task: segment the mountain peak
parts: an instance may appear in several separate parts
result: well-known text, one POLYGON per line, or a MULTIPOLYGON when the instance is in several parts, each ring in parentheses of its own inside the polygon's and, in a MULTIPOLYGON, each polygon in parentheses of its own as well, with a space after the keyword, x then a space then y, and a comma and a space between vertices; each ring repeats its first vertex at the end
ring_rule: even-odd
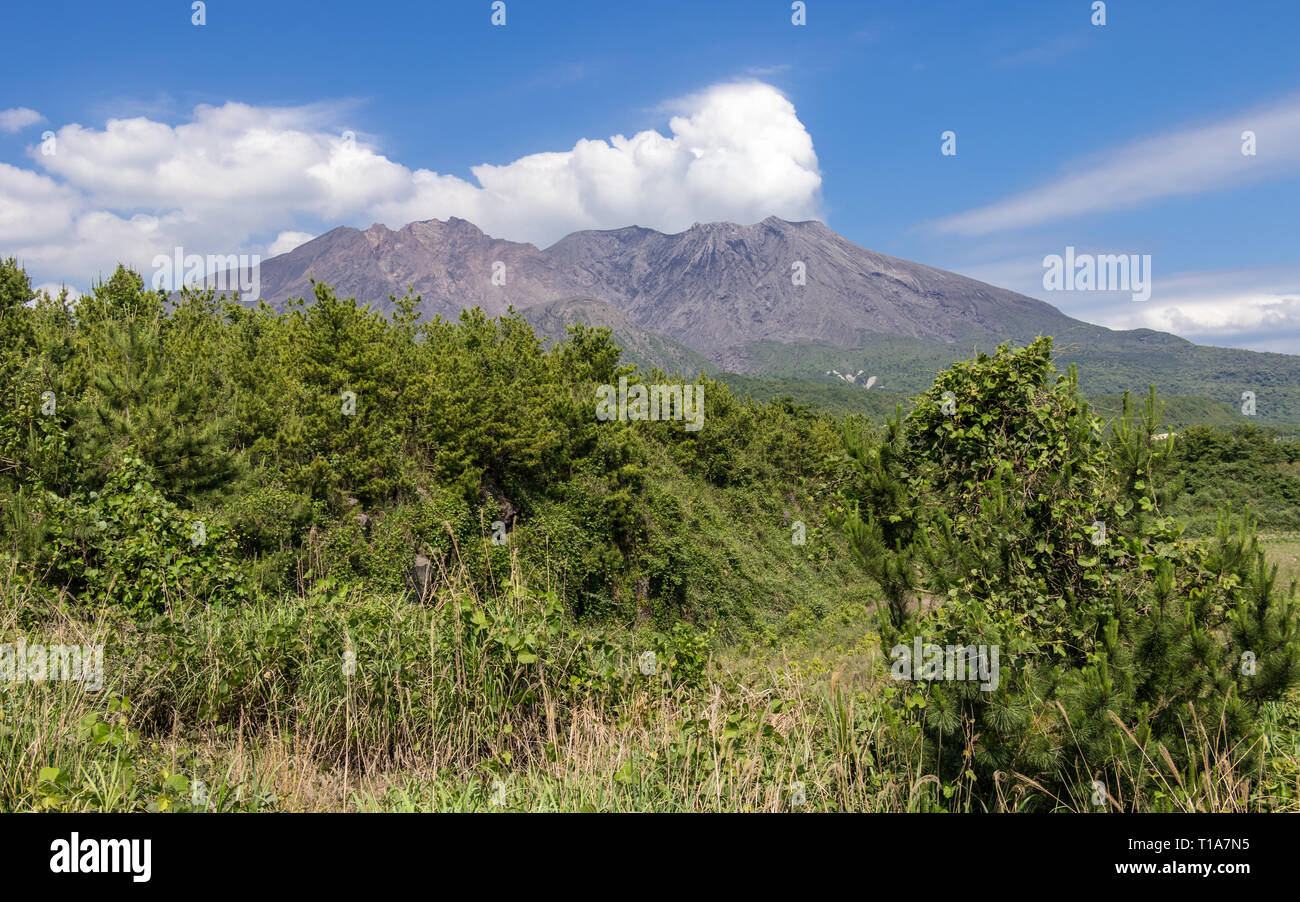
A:
POLYGON ((444 220, 434 218, 408 223, 401 230, 415 230, 415 227, 423 227, 427 230, 434 230, 451 234, 459 234, 489 237, 477 226, 468 220, 459 217, 451 216, 444 220))
POLYGON ((726 221, 713 221, 707 223, 695 222, 685 231, 688 233, 730 231, 736 231, 743 227, 735 223, 726 221))
POLYGON ((761 221, 751 224, 746 224, 727 221, 696 222, 682 234, 692 233, 723 234, 752 233, 761 228, 784 233, 812 228, 820 229, 834 235, 824 224, 816 220, 792 221, 783 219, 775 215, 770 215, 761 221))
POLYGON ((754 343, 818 342, 841 347, 859 347, 881 335, 948 343, 971 337, 1028 340, 1043 332, 1064 332, 1081 325, 1045 303, 950 273, 864 250, 815 220, 792 222, 770 215, 759 223, 697 222, 684 232, 669 234, 638 226, 574 232, 545 249, 489 236, 470 221, 457 217, 409 223, 396 233, 377 223, 367 232, 365 247, 345 239, 266 261, 262 268, 263 296, 272 302, 310 294, 306 263, 316 278, 381 310, 389 310, 388 295, 402 296, 409 284, 421 295, 424 315, 456 316, 463 308, 479 306, 491 315, 573 297, 590 297, 623 310, 636 323, 705 354, 716 364, 743 365, 754 343))

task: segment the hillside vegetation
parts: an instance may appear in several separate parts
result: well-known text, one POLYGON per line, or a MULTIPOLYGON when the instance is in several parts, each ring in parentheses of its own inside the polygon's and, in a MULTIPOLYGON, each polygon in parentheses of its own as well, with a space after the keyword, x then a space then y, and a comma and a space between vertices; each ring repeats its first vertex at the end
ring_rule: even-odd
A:
MULTIPOLYGON (((1229 425, 1261 423, 1281 426, 1300 422, 1300 373, 1295 356, 1197 345, 1171 335, 1143 330, 1118 332, 1068 320, 1062 330, 1046 324, 1042 332, 1020 337, 1013 344, 1025 345, 1037 334, 1054 334, 1058 367, 1077 366, 1080 388, 1091 397, 1108 400, 1104 411, 1117 416, 1123 392, 1144 393, 1151 384, 1168 400, 1167 425, 1200 424, 1229 425), (1249 416, 1242 413, 1243 392, 1254 394, 1256 411, 1249 416)), ((962 340, 948 342, 886 334, 863 335, 860 347, 842 347, 826 342, 755 342, 746 347, 743 370, 752 378, 805 381, 818 380, 826 371, 853 372, 860 370, 879 378, 873 390, 908 398, 928 389, 935 372, 980 352, 992 352, 1004 339, 991 333, 975 331, 962 340)))
POLYGON ((704 422, 599 420, 596 386, 682 381, 624 364, 608 330, 577 326, 545 348, 523 318, 473 312, 420 323, 414 298, 395 299, 388 318, 316 284, 312 301, 278 313, 189 292, 173 307, 124 268, 74 305, 42 295, 33 305, 27 275, 11 260, 0 268, 0 645, 102 644, 103 688, 68 680, 0 679, 0 810, 1296 810, 1300 782, 1296 589, 1272 572, 1251 521, 1213 512, 1220 501, 1260 507, 1276 531, 1294 520, 1294 447, 1258 431, 1195 431, 1161 441, 1156 399, 1108 424, 1092 414, 1072 375, 1054 372, 1049 338, 956 364, 893 417, 830 413, 777 394, 761 402, 703 374, 704 422), (916 643, 1000 648, 997 684, 897 677, 898 649, 916 643), (1221 466, 1253 488, 1215 495, 1221 466))

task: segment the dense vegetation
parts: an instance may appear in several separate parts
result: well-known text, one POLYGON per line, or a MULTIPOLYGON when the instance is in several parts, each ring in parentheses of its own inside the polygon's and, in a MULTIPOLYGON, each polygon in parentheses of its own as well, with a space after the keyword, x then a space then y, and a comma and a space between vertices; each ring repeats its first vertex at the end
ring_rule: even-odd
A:
POLYGON ((1185 482, 1186 492, 1172 510, 1187 520, 1194 531, 1205 535, 1213 529, 1211 513, 1225 506, 1241 511, 1250 511, 1262 529, 1274 532, 1300 532, 1300 437, 1295 430, 1280 431, 1245 425, 1225 430, 1193 425, 1177 433, 1175 462, 1185 482))
POLYGON ((0 809, 429 808, 960 810, 1004 809, 1280 809, 1297 807, 1297 712, 1290 692, 1300 674, 1294 590, 1271 575, 1250 523, 1205 525, 1219 501, 1260 508, 1272 530, 1296 528, 1295 447, 1259 430, 1192 430, 1158 441, 1155 402, 1107 427, 1052 364, 1049 340, 955 365, 892 421, 820 411, 777 395, 759 402, 703 375, 705 423, 597 420, 596 385, 681 380, 625 365, 607 330, 578 327, 546 349, 519 316, 419 323, 410 297, 388 319, 316 285, 314 300, 280 313, 191 292, 173 306, 124 268, 76 303, 32 294, 26 275, 12 260, 0 266, 0 643, 103 643, 106 685, 98 693, 77 682, 0 682, 0 809), (891 650, 914 639, 1001 647, 1001 687, 890 679, 891 650))
POLYGON ((417 326, 406 298, 391 322, 318 286, 313 304, 283 315, 193 294, 171 311, 128 270, 120 270, 70 312, 53 300, 29 310, 7 299, 5 444, 7 528, 33 573, 82 601, 163 612, 179 586, 201 596, 303 590, 318 578, 356 579, 379 591, 402 590, 417 552, 446 572, 457 554, 479 590, 505 582, 514 553, 529 579, 549 580, 577 618, 742 624, 768 608, 771 571, 799 566, 785 521, 813 520, 829 487, 825 462, 839 444, 833 422, 797 414, 785 404, 743 404, 718 384, 706 384, 708 429, 686 432, 679 423, 598 423, 593 388, 628 374, 606 332, 577 328, 564 345, 546 354, 521 318, 487 319, 479 312, 417 326), (748 539, 730 546, 699 540, 736 517, 769 536, 767 553, 748 539), (202 520, 206 542, 192 547, 191 533, 202 520))

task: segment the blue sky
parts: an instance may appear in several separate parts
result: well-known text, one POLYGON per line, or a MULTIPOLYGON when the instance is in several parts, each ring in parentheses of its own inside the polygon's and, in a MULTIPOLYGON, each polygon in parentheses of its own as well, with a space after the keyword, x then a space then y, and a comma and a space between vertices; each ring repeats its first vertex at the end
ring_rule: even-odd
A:
POLYGON ((807 2, 807 26, 792 25, 790 2, 551 3, 507 0, 505 27, 491 25, 491 2, 256 3, 210 0, 204 27, 192 26, 190 2, 22 4, 5 10, 12 40, 0 62, 0 253, 20 255, 39 284, 66 282, 81 289, 120 258, 147 271, 154 253, 271 253, 337 226, 463 215, 497 236, 546 244, 573 228, 639 224, 673 231, 705 219, 818 218, 865 248, 965 273, 1048 300, 1075 316, 1119 328, 1158 327, 1204 342, 1300 353, 1300 60, 1295 51, 1300 15, 1295 2, 1108 2, 1105 26, 1094 26, 1090 0, 1018 2, 807 2), (1083 252, 1152 255, 1153 297, 1143 304, 1120 292, 1049 292, 1042 289, 1043 257, 1071 246, 1083 252), (1242 130, 1256 131, 1257 154, 1240 154, 1242 130), (956 156, 939 153, 944 130, 956 132, 956 156), (55 133, 55 153, 41 153, 46 132, 55 133))

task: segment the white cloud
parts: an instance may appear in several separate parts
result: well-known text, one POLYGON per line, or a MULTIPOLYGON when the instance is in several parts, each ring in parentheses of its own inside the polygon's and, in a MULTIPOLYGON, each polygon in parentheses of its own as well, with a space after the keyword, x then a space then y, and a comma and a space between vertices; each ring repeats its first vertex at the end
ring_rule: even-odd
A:
POLYGON ((7 247, 21 243, 57 238, 66 235, 73 225, 75 215, 82 207, 82 198, 78 192, 37 173, 0 163, 0 246, 7 247))
POLYGON ((1049 183, 986 206, 949 216, 931 224, 935 232, 977 235, 1037 225, 1086 214, 1133 208, 1157 199, 1199 193, 1265 179, 1300 170, 1300 95, 1269 106, 1201 126, 1191 127, 1146 139, 1074 164, 1071 171, 1049 183), (1244 131, 1255 132, 1256 156, 1242 155, 1244 131))
POLYGON ((23 107, 0 110, 0 131, 7 133, 15 133, 26 127, 45 121, 45 117, 36 111, 23 107))
POLYGON ((1175 274, 1157 282, 1159 301, 1145 309, 1119 310, 1115 320, 1128 328, 1143 327, 1172 332, 1190 339, 1220 342, 1235 340, 1245 346, 1260 346, 1266 340, 1270 347, 1288 346, 1293 354, 1300 345, 1300 268, 1269 268, 1175 274))
POLYGON ((698 221, 732 220, 752 223, 773 214, 796 220, 819 216, 821 178, 811 138, 789 100, 767 84, 749 82, 719 85, 670 105, 680 112, 669 120, 670 137, 649 129, 629 137, 619 134, 607 140, 581 140, 569 151, 532 154, 505 165, 482 164, 472 170, 478 185, 422 169, 414 174, 414 195, 376 206, 377 216, 389 223, 456 215, 474 222, 490 234, 547 244, 578 228, 613 228, 634 224, 676 232, 698 221))
POLYGON ((373 139, 342 131, 343 108, 325 104, 291 108, 262 108, 239 103, 195 107, 191 121, 174 126, 142 116, 108 120, 102 129, 71 124, 56 129, 57 152, 48 156, 32 145, 27 154, 43 173, 0 164, 0 252, 19 254, 39 279, 85 282, 123 262, 142 267, 178 246, 198 255, 250 252, 280 253, 321 225, 383 223, 395 228, 413 220, 461 216, 498 237, 547 244, 576 229, 641 225, 676 232, 696 222, 726 219, 753 222, 772 214, 798 220, 819 216, 821 179, 812 141, 789 100, 768 84, 749 82, 718 85, 673 103, 668 135, 651 130, 607 139, 580 139, 570 150, 532 154, 509 163, 476 165, 472 181, 426 169, 411 169, 382 155, 373 139))
POLYGON ((280 233, 270 245, 267 251, 267 256, 275 256, 289 252, 316 237, 312 234, 307 232, 293 231, 286 231, 280 233))

